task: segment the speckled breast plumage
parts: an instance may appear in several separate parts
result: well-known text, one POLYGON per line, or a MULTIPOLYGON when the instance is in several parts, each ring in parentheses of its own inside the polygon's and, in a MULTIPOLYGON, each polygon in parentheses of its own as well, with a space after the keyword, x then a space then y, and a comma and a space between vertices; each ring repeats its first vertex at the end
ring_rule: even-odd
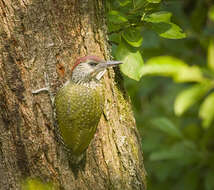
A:
POLYGON ((96 88, 91 88, 81 84, 77 84, 72 82, 70 82, 59 90, 55 98, 55 104, 57 120, 60 133, 66 147, 70 149, 72 154, 77 155, 81 155, 87 148, 93 138, 102 113, 103 112, 104 100, 103 88, 101 84, 95 87, 96 88))

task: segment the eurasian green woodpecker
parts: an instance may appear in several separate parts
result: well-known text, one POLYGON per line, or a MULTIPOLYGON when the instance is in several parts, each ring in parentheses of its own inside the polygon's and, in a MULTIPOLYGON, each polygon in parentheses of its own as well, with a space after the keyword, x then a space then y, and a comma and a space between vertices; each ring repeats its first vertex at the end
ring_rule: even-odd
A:
POLYGON ((73 156, 79 156, 85 152, 95 134, 96 130, 98 124, 103 111, 104 103, 104 94, 102 78, 108 67, 112 67, 122 63, 119 61, 105 61, 95 56, 86 56, 77 60, 73 67, 70 79, 57 93, 55 99, 56 118, 58 123, 60 134, 65 145, 70 151, 73 156))

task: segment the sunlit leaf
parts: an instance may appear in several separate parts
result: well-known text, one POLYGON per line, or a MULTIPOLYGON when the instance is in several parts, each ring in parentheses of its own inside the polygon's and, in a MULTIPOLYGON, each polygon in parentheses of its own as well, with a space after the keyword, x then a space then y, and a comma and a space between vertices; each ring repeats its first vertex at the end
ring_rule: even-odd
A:
POLYGON ((172 76, 176 74, 177 74, 177 70, 181 69, 182 68, 187 65, 183 62, 183 61, 173 57, 169 56, 159 56, 151 58, 147 61, 145 66, 143 67, 141 71, 143 75, 153 74, 157 75, 166 76, 172 76))
POLYGON ((147 22, 153 23, 152 28, 162 37, 170 39, 181 39, 186 37, 186 35, 179 26, 175 24, 170 21, 172 14, 169 12, 162 12, 164 11, 160 12, 153 13, 145 17, 146 18, 142 17, 141 19, 147 22))
POLYGON ((157 118, 153 120, 152 119, 152 123, 159 129, 170 136, 179 137, 179 138, 182 137, 182 133, 181 132, 169 119, 165 118, 157 118))
POLYGON ((177 72, 177 74, 174 79, 177 82, 200 82, 204 80, 202 73, 202 72, 199 67, 195 66, 186 66, 182 68, 177 72))
POLYGON ((119 24, 121 24, 127 22, 129 21, 124 17, 126 16, 123 16, 120 12, 113 10, 109 12, 108 15, 108 19, 110 23, 119 24))
POLYGON ((214 39, 211 39, 208 47, 208 65, 210 69, 214 70, 214 39))
POLYGON ((203 125, 205 128, 209 127, 214 118, 214 93, 212 93, 207 97, 206 98, 202 104, 199 111, 199 115, 200 117, 203 121, 203 125))
POLYGON ((178 26, 176 24, 169 22, 170 23, 165 23, 161 22, 163 23, 155 23, 152 25, 152 29, 155 31, 162 37, 170 39, 181 39, 186 37, 186 34, 182 32, 182 29, 178 26))
POLYGON ((170 21, 172 14, 173 13, 162 11, 160 12, 156 12, 149 15, 145 17, 142 17, 142 21, 143 20, 147 22, 157 23, 164 22, 168 22, 166 23, 170 22, 170 21))
POLYGON ((161 30, 156 30, 159 34, 160 36, 165 38, 172 39, 181 39, 186 37, 186 36, 185 32, 184 34, 181 28, 177 25, 173 23, 168 23, 170 24, 170 28, 164 32, 159 31, 161 30))
POLYGON ((133 52, 128 49, 124 43, 121 43, 118 47, 116 51, 115 55, 117 59, 123 61, 123 64, 120 65, 120 68, 122 72, 130 78, 131 78, 138 81, 141 77, 141 73, 139 72, 143 66, 144 64, 143 59, 140 52, 138 51, 133 52))
POLYGON ((194 104, 200 100, 208 91, 210 88, 210 84, 197 84, 189 88, 184 90, 180 93, 178 95, 176 98, 174 105, 174 110, 176 115, 180 116, 181 115, 189 108, 194 104))
POLYGON ((160 3, 162 1, 160 0, 146 0, 150 3, 160 3))
POLYGON ((154 57, 148 60, 145 65, 142 69, 141 71, 142 75, 152 75, 163 76, 174 77, 172 78, 176 81, 174 82, 199 82, 203 80, 203 78, 202 73, 198 67, 194 66, 191 67, 181 60, 170 56, 157 56, 159 57, 154 57))
POLYGON ((132 46, 135 47, 140 47, 142 44, 143 38, 141 34, 141 31, 139 29, 135 28, 129 28, 125 30, 124 30, 122 34, 123 37, 126 41, 128 43, 132 46))

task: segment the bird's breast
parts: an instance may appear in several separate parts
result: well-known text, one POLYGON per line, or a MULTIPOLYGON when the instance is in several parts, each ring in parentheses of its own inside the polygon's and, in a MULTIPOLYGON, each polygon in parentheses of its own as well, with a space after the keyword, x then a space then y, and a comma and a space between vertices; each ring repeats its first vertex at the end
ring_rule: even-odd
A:
POLYGON ((59 128, 62 138, 64 142, 71 150, 75 154, 79 154, 83 152, 88 146, 96 131, 96 129, 103 111, 104 102, 104 98, 103 89, 102 85, 98 85, 96 88, 92 88, 82 85, 73 83, 69 83, 58 91, 55 100, 55 104, 57 120, 59 128))

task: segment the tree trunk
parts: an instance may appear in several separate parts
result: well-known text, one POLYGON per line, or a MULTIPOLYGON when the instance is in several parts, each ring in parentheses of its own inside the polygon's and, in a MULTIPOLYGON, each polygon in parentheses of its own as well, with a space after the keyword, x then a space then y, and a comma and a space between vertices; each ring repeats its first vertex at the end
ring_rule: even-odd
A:
POLYGON ((145 175, 141 147, 141 141, 138 134, 131 109, 129 98, 123 89, 122 80, 118 69, 110 69, 104 78, 105 82, 105 109, 94 138, 87 150, 85 165, 74 171, 69 167, 68 157, 64 149, 56 140, 54 120, 52 114, 51 99, 47 92, 33 95, 31 91, 44 87, 48 82, 52 96, 69 77, 70 69, 77 58, 90 54, 96 55, 106 59, 110 58, 106 35, 106 27, 104 15, 104 2, 100 0, 29 0, 0 0, 0 190, 7 190, 21 189, 24 180, 31 178, 40 179, 43 183, 50 182, 55 185, 55 189, 76 190, 91 189, 95 190, 112 189, 145 189, 145 175))

